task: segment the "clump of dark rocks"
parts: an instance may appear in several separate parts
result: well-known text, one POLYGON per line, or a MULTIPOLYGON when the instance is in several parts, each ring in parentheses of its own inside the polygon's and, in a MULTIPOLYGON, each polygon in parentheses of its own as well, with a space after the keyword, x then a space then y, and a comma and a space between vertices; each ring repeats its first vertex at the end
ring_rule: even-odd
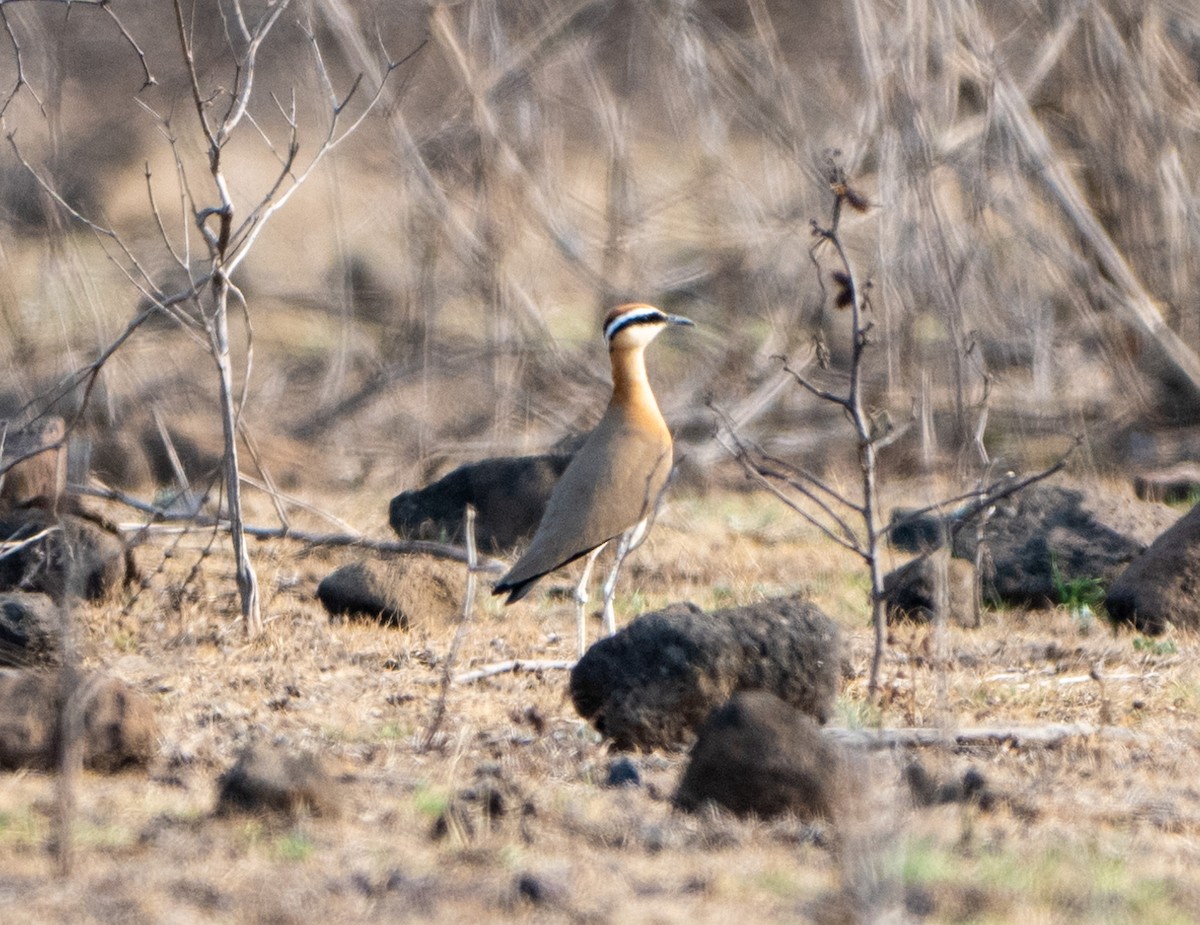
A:
MULTIPOLYGON (((933 620, 938 606, 938 583, 937 564, 932 556, 920 556, 887 574, 884 580, 884 595, 888 622, 907 621, 925 623, 933 620)), ((949 621, 961 626, 974 627, 980 625, 976 594, 977 579, 974 564, 961 559, 950 558, 946 564, 947 589, 945 602, 949 621)))
POLYGON ((1044 607, 1059 604, 1063 585, 1078 580, 1112 581, 1176 516, 1170 509, 1095 488, 1083 489, 1037 484, 999 502, 988 511, 967 516, 962 510, 943 515, 899 509, 892 513, 889 540, 896 549, 923 553, 948 541, 954 558, 982 562, 981 582, 984 599, 1015 606, 1044 607))
POLYGON ((56 600, 72 597, 90 600, 103 600, 137 576, 137 569, 130 550, 116 527, 97 516, 76 508, 74 512, 59 512, 41 506, 19 507, 0 517, 0 540, 24 544, 0 559, 0 591, 15 590, 46 593, 56 600))
POLYGON ((571 454, 551 453, 533 456, 493 458, 463 465, 424 488, 402 492, 392 499, 389 506, 389 524, 402 538, 460 542, 464 540, 464 511, 468 504, 476 510, 475 533, 480 548, 491 552, 504 553, 530 538, 538 525, 554 486, 571 459, 571 454))
POLYGON ((62 612, 48 595, 41 593, 12 591, 0 593, 0 666, 25 667, 54 665, 59 663, 61 651, 62 612))
POLYGON ((1200 465, 1189 462, 1183 462, 1163 469, 1137 474, 1133 480, 1134 489, 1138 498, 1149 501, 1157 501, 1167 503, 1180 503, 1195 500, 1200 493, 1200 465))
POLYGON ((837 625, 809 601, 797 596, 706 613, 686 602, 641 616, 615 634, 592 645, 571 672, 570 693, 577 711, 620 749, 672 748, 687 744, 712 711, 740 690, 765 690, 822 723, 829 715, 841 683, 841 637, 837 625))
POLYGON ((527 843, 532 840, 530 825, 537 815, 536 805, 520 786, 505 776, 498 765, 484 764, 476 769, 473 782, 453 794, 431 828, 430 837, 437 841, 452 836, 468 841, 483 833, 498 830, 507 825, 515 826, 518 836, 527 843))
POLYGON ((383 624, 406 629, 413 625, 437 626, 449 623, 460 610, 463 581, 463 566, 426 556, 404 556, 385 560, 363 560, 342 565, 321 581, 317 589, 317 597, 332 617, 345 617, 377 620, 383 624))
POLYGON ((0 444, 0 476, 0 541, 13 544, 0 559, 0 591, 42 592, 58 600, 69 596, 100 600, 136 576, 136 565, 119 529, 101 516, 84 508, 76 497, 66 494, 68 438, 63 418, 51 415, 17 430, 0 423, 3 440, 0 444))
POLYGON ((927 807, 963 803, 976 804, 987 811, 996 803, 996 796, 989 786, 983 774, 975 768, 968 768, 961 776, 942 778, 930 772, 919 762, 914 761, 904 768, 904 778, 915 807, 927 807))
POLYGON ((147 764, 157 752, 157 723, 151 701, 116 678, 93 672, 80 675, 70 689, 64 710, 64 687, 59 673, 31 670, 0 669, 0 769, 11 770, 21 768, 45 770, 58 766, 64 745, 63 718, 73 722, 85 767, 106 773, 147 764))
POLYGON ((306 814, 335 817, 339 814, 341 803, 338 784, 315 753, 292 750, 259 742, 250 744, 243 749, 232 766, 219 778, 216 814, 259 813, 280 815, 291 818, 306 814))
POLYGON ((1200 506, 1196 506, 1164 532, 1119 575, 1108 591, 1105 600, 1105 608, 1110 618, 1132 624, 1141 631, 1153 635, 1162 633, 1171 625, 1192 628, 1200 627, 1200 506))
POLYGON ((817 721, 767 691, 742 691, 711 713, 700 729, 673 802, 683 810, 693 811, 710 801, 738 815, 756 815, 767 819, 788 811, 803 820, 836 818, 843 785, 843 760, 839 747, 824 737, 817 721))

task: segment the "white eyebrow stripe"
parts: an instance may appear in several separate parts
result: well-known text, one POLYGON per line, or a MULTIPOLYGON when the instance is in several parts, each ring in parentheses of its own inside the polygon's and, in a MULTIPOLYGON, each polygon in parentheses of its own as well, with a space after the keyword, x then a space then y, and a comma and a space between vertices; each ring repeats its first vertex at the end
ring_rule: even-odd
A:
POLYGON ((628 324, 643 320, 654 319, 661 319, 664 315, 657 308, 647 307, 624 312, 613 319, 606 327, 604 333, 606 341, 610 341, 618 329, 628 324))

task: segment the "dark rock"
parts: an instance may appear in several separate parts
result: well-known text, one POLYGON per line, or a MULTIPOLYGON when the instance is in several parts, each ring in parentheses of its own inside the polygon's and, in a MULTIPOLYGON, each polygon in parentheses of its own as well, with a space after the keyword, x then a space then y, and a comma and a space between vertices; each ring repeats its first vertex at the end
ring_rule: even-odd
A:
POLYGON ((14 591, 0 594, 0 665, 18 667, 55 664, 59 661, 61 640, 61 615, 59 609, 47 594, 14 591))
MULTIPOLYGON (((1051 606, 1059 603, 1060 585, 1078 580, 1109 582, 1175 517, 1169 509, 1098 489, 1083 490, 1038 484, 996 504, 983 527, 984 548, 982 584, 985 599, 1021 606, 1051 606)), ((975 562, 979 543, 977 520, 963 519, 961 512, 948 515, 941 522, 951 535, 953 557, 975 562)), ((935 536, 942 526, 917 526, 929 518, 920 518, 906 528, 925 537, 935 536)))
MULTIPOLYGON (((81 718, 79 730, 84 765, 97 771, 111 772, 148 763, 157 749, 157 729, 153 708, 149 701, 119 680, 96 673, 82 675, 73 692, 69 709, 81 718)), ((0 669, 0 769, 22 768, 49 769, 58 765, 62 743, 59 724, 62 701, 60 679, 57 673, 0 669)))
POLYGON ((890 514, 888 540, 893 547, 902 551, 915 553, 924 552, 944 546, 946 531, 958 520, 953 515, 941 516, 934 512, 924 512, 918 508, 896 508, 890 514))
POLYGON ((60 702, 57 675, 28 671, 0 670, 0 769, 11 770, 22 768, 48 769, 55 766, 58 758, 58 707, 60 702))
POLYGON ((36 421, 25 428, 2 431, 4 439, 0 447, 0 468, 12 464, 10 468, 0 476, 0 511, 6 511, 34 499, 44 499, 51 508, 58 504, 65 491, 68 455, 65 424, 61 417, 51 416, 36 421), (40 447, 54 447, 39 452, 40 447))
POLYGON ((332 817, 337 816, 340 809, 336 783, 326 770, 317 755, 308 752, 292 753, 277 747, 256 743, 246 747, 238 757, 235 764, 220 777, 216 811, 219 816, 240 812, 271 812, 293 817, 306 813, 332 817))
POLYGON ((1175 503, 1193 501, 1200 495, 1200 466, 1193 463, 1180 463, 1165 469, 1135 475, 1133 482, 1135 493, 1141 500, 1168 503, 1175 503))
MULTIPOLYGON (((394 288, 370 259, 362 255, 353 255, 343 266, 343 286, 349 297, 354 318, 359 321, 382 325, 396 321, 403 311, 394 288)), ((416 351, 422 343, 420 327, 408 332, 409 336, 399 340, 395 347, 416 351)))
POLYGON ((622 755, 613 760, 609 766, 605 782, 605 786, 612 788, 627 787, 638 787, 641 783, 641 776, 635 763, 627 755, 622 755))
POLYGON ((459 611, 463 584, 462 567, 443 560, 418 556, 405 556, 388 560, 365 560, 341 566, 321 581, 317 589, 317 596, 331 616, 346 616, 376 619, 385 624, 405 628, 415 625, 444 625, 453 620, 459 611))
POLYGON ((85 766, 96 770, 114 772, 129 766, 145 766, 157 752, 158 732, 153 706, 147 697, 131 689, 118 679, 92 674, 85 675, 77 696, 83 711, 83 753, 85 766))
POLYGON ((524 793, 520 787, 505 778, 496 767, 482 766, 476 770, 474 783, 453 795, 434 823, 429 835, 436 841, 453 834, 468 841, 479 832, 498 830, 505 821, 514 820, 519 828, 521 837, 527 842, 531 840, 528 824, 537 814, 535 805, 524 793))
MULTIPOLYGON (((884 582, 888 621, 907 620, 927 623, 933 619, 936 607, 936 566, 933 556, 923 556, 896 569, 885 576, 884 582)), ((964 560, 951 558, 947 563, 948 595, 948 620, 960 626, 978 626, 979 622, 976 604, 976 577, 974 565, 964 560)))
POLYGON ((133 578, 136 570, 128 549, 116 528, 78 508, 75 513, 57 515, 41 506, 16 509, 0 519, 0 540, 17 541, 37 539, 0 560, 0 590, 21 590, 47 593, 58 601, 69 595, 100 601, 133 578))
POLYGON ((476 510, 475 531, 479 548, 494 552, 506 552, 530 537, 538 525, 553 487, 571 459, 571 454, 546 454, 534 456, 489 459, 461 466, 425 488, 404 492, 394 497, 389 505, 389 524, 403 538, 451 541, 463 541, 463 518, 466 505, 471 504, 476 510))
POLYGON ((515 891, 518 897, 536 906, 564 906, 569 898, 569 891, 566 882, 560 878, 542 874, 535 874, 526 872, 519 875, 516 880, 515 891))
POLYGON ((766 818, 790 811, 802 819, 833 819, 839 802, 843 760, 837 747, 823 737, 818 724, 812 719, 767 691, 742 691, 713 712, 701 728, 674 800, 683 810, 694 810, 709 800, 739 815, 753 814, 766 818))
POLYGON ((1200 627, 1200 506, 1196 506, 1164 532, 1120 574, 1107 593, 1105 607, 1109 616, 1115 621, 1131 623, 1141 631, 1150 634, 1158 634, 1166 630, 1168 624, 1194 628, 1200 627))
POLYGON ((111 431, 99 435, 92 440, 89 464, 91 473, 107 486, 119 489, 139 489, 152 483, 153 479, 149 460, 143 446, 135 437, 120 431, 111 431))
POLYGON ((937 904, 934 894, 927 888, 918 884, 905 884, 904 900, 905 912, 916 919, 924 919, 933 916, 937 909, 937 904))
POLYGON ((176 462, 190 483, 204 482, 220 471, 223 464, 223 452, 204 445, 201 440, 174 427, 165 426, 166 439, 156 422, 150 421, 143 425, 140 435, 141 449, 155 484, 163 486, 179 485, 176 470, 176 462))
POLYGON ((571 670, 570 691, 576 710, 621 749, 671 747, 686 743, 712 710, 739 690, 764 689, 822 722, 827 718, 840 685, 840 636, 837 626, 814 605, 800 598, 782 598, 747 606, 705 613, 690 604, 675 604, 663 610, 641 616, 614 635, 595 643, 571 670))
MULTIPOLYGON (((1050 606, 1058 604, 1060 583, 1083 579, 1111 581, 1122 568, 1143 549, 1143 543, 1105 522, 1103 507, 1087 501, 1082 491, 1050 486, 1036 486, 1020 494, 1015 502, 1000 505, 985 526, 984 540, 991 563, 991 574, 984 573, 985 596, 1015 605, 1050 606)), ((954 555, 975 560, 975 530, 960 530, 955 534, 954 555)))
POLYGON ((915 805, 921 807, 970 802, 981 804, 986 808, 994 801, 984 777, 976 768, 970 768, 958 779, 940 780, 931 775, 919 762, 913 762, 904 769, 904 777, 915 805))

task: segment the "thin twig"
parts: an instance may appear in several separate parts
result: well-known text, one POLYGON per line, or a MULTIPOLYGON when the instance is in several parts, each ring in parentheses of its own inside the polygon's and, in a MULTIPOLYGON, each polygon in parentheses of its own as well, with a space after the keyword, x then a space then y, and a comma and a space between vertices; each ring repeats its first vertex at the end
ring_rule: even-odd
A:
POLYGON ((757 457, 797 473, 837 504, 856 512, 862 513, 857 505, 813 475, 776 459, 740 436, 734 423, 720 408, 710 402, 709 406, 723 421, 723 429, 715 437, 741 463, 748 476, 759 484, 835 543, 859 555, 863 554, 862 543, 851 527, 824 498, 820 497, 806 484, 766 467, 762 463, 751 458, 751 447, 757 457), (773 478, 783 482, 799 493, 827 517, 834 527, 806 511, 774 484, 773 478))
MULTIPOLYGON (((116 25, 121 34, 128 44, 134 51, 138 58, 143 72, 143 82, 141 90, 157 84, 157 80, 150 71, 147 60, 146 54, 118 16, 109 0, 103 0, 100 4, 116 25)), ((70 3, 76 0, 69 0, 70 3)))
POLYGON ((421 751, 428 751, 432 746, 444 719, 453 668, 472 617, 475 595, 476 574, 478 570, 475 535, 475 508, 469 504, 465 507, 464 520, 467 552, 466 585, 460 616, 449 650, 443 664, 437 703, 421 746, 421 751))
POLYGON ((4 28, 14 52, 15 57, 16 75, 13 86, 0 108, 0 120, 4 115, 22 87, 28 87, 43 116, 47 115, 44 103, 27 80, 24 73, 24 61, 21 47, 13 30, 3 6, 0 6, 0 19, 3 23, 4 28))
POLYGON ((1021 725, 965 728, 956 730, 916 727, 871 730, 825 727, 823 734, 840 743, 848 746, 871 749, 959 746, 1011 746, 1019 748, 1053 748, 1073 739, 1102 737, 1118 741, 1139 741, 1145 737, 1136 730, 1110 726, 1103 727, 1087 723, 1050 723, 1042 725, 1021 725))
MULTIPOLYGON (((244 523, 243 528, 247 535, 260 539, 284 539, 315 547, 350 547, 390 553, 422 554, 459 562, 468 562, 468 553, 464 548, 427 540, 401 540, 397 541, 375 540, 359 533, 318 533, 283 527, 260 527, 244 523)), ((135 499, 115 489, 73 485, 71 491, 120 503, 156 518, 156 523, 148 528, 151 533, 171 532, 181 528, 170 524, 186 524, 188 529, 196 526, 229 529, 228 519, 199 515, 184 515, 135 499)), ((507 569, 505 563, 484 556, 477 565, 478 572, 501 573, 507 569)))
POLYGON ((466 684, 503 674, 524 672, 537 673, 554 670, 572 670, 576 664, 576 660, 545 660, 513 659, 496 663, 468 672, 459 675, 454 678, 455 684, 466 684))
POLYGON ((46 528, 27 538, 19 541, 10 541, 0 542, 0 560, 12 555, 28 547, 36 544, 47 537, 59 531, 59 527, 55 525, 46 528))
POLYGON ((1062 471, 1084 441, 1084 435, 1075 436, 1072 444, 1060 458, 1050 465, 1039 471, 1015 481, 1008 477, 999 479, 984 487, 908 512, 904 517, 881 528, 880 534, 883 538, 896 530, 910 525, 926 515, 944 510, 949 505, 968 500, 972 503, 955 509, 947 525, 947 531, 951 540, 957 531, 970 522, 978 515, 999 502, 1037 483, 1045 480, 1062 471))

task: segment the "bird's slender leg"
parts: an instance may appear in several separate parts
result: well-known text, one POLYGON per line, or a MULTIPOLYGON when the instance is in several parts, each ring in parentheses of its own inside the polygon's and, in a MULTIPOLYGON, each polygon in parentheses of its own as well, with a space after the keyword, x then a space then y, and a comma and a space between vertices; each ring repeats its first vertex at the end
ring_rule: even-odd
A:
POLYGON ((613 603, 618 573, 627 555, 641 543, 648 529, 649 518, 644 518, 622 535, 616 554, 616 561, 603 586, 603 622, 606 634, 611 635, 616 632, 614 607, 613 603))
POLYGON ((588 586, 595 561, 607 544, 605 542, 589 553, 579 582, 575 589, 574 598, 577 608, 577 638, 578 656, 582 657, 586 648, 586 622, 585 608, 589 599, 588 586))

